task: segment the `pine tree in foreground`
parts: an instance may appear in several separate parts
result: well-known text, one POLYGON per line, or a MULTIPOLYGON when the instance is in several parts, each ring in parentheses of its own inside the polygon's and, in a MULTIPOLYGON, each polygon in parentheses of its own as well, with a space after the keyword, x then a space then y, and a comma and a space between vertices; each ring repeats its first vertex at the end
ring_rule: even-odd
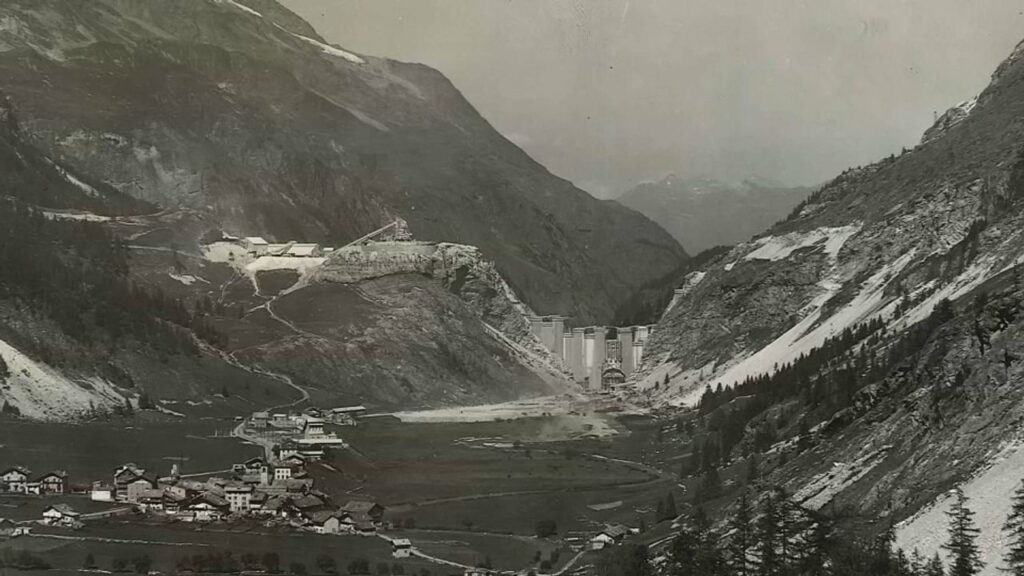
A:
POLYGON ((1021 486, 1016 489, 1011 502, 1011 510, 1003 529, 1007 537, 1009 548, 1003 558, 1006 565, 1006 572, 1015 576, 1024 576, 1024 481, 1022 481, 1021 486))
POLYGON ((949 576, 974 576, 983 568, 984 564, 980 558, 980 551, 977 544, 977 539, 980 532, 974 521, 974 513, 968 506, 968 500, 960 487, 954 489, 954 500, 950 509, 946 514, 949 521, 948 533, 949 541, 942 546, 951 556, 951 562, 949 572, 949 576))

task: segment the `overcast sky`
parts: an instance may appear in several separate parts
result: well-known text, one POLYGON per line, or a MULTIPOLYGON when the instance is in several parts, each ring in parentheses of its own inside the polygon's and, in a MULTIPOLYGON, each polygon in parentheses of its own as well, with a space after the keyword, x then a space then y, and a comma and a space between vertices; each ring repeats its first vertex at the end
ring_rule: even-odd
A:
POLYGON ((670 173, 735 180, 753 177, 790 184, 817 184, 850 166, 866 163, 916 143, 934 114, 977 94, 987 83, 990 74, 1024 36, 1024 3, 1017 0, 408 0, 280 0, 308 20, 330 41, 359 52, 428 64, 442 70, 496 128, 553 171, 600 197, 613 196, 636 183, 670 173))

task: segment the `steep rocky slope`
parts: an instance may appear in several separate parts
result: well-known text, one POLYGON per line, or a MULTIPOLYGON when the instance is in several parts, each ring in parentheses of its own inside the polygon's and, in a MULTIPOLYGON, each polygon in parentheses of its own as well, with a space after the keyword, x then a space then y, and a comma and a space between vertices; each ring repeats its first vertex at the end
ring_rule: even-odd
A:
POLYGON ((695 254, 715 246, 731 245, 748 240, 786 217, 792 209, 809 196, 814 189, 805 187, 790 188, 747 181, 737 185, 706 179, 692 179, 670 175, 659 181, 640 184, 619 196, 616 201, 647 216, 660 225, 685 247, 688 252, 695 254))
POLYGON ((97 222, 117 218, 129 225, 135 218, 124 214, 154 209, 57 163, 22 140, 12 109, 0 105, 0 246, 0 404, 3 417, 15 413, 31 419, 56 420, 102 417, 130 402, 137 407, 144 396, 162 409, 181 414, 224 414, 290 402, 297 397, 296 391, 271 378, 251 372, 231 362, 207 346, 195 346, 190 328, 159 317, 165 308, 132 291, 127 275, 126 255, 97 222), (81 222, 86 213, 93 222, 81 222))
MULTIPOLYGON (((957 483, 994 485, 984 470, 988 465, 1019 477, 1024 471, 1015 467, 1023 402, 1020 342, 1024 224, 1024 62, 1024 42, 998 69, 973 106, 961 106, 941 118, 914 150, 842 174, 808 199, 791 218, 690 273, 649 340, 642 379, 645 399, 654 403, 691 404, 716 397, 704 387, 747 383, 723 405, 704 404, 722 418, 741 418, 740 441, 726 459, 739 457, 742 447, 777 439, 765 452, 764 481, 784 486, 805 506, 876 531, 910 516, 957 483), (763 378, 782 369, 782 377, 763 378)), ((989 496, 1005 506, 982 504, 985 553, 993 556, 1009 493, 989 496)), ((928 513, 900 528, 900 543, 933 553, 938 540, 928 538, 928 513)))
POLYGON ((166 207, 186 207, 211 213, 225 230, 237 234, 338 243, 356 238, 401 214, 418 238, 477 245, 532 307, 541 312, 570 314, 580 322, 607 321, 631 290, 674 269, 685 255, 676 242, 648 219, 615 203, 598 201, 550 173, 497 133, 440 73, 427 67, 356 54, 325 43, 310 26, 272 0, 199 0, 184 2, 110 0, 76 3, 65 0, 14 0, 0 5, 0 74, 35 142, 56 158, 124 192, 166 207))

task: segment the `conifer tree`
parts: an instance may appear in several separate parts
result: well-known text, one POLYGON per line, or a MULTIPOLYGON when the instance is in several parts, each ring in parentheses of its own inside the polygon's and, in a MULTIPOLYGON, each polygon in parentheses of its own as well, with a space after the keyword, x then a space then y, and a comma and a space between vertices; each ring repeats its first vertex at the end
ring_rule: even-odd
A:
POLYGON ((672 492, 669 492, 666 498, 665 505, 665 520, 671 520, 675 519, 678 515, 677 506, 672 492))
POLYGON ((945 570, 938 553, 936 553, 928 562, 924 571, 924 576, 945 576, 945 570))
POLYGON ((980 558, 980 551, 977 544, 977 539, 979 531, 974 522, 974 513, 968 506, 968 499, 959 486, 954 491, 954 500, 950 509, 946 514, 949 521, 948 533, 949 541, 942 547, 951 554, 950 576, 973 576, 979 572, 984 565, 980 558))
POLYGON ((1012 498, 1010 513, 1003 528, 1009 544, 1009 548, 1003 558, 1006 565, 1006 572, 1015 576, 1024 576, 1024 480, 1016 490, 1012 498))
POLYGON ((747 495, 745 491, 741 496, 736 513, 731 518, 729 524, 729 532, 732 534, 727 547, 728 567, 733 576, 751 576, 754 572, 754 567, 749 557, 749 550, 754 546, 754 534, 751 517, 751 512, 747 495))
POLYGON ((765 497, 764 509, 762 515, 757 524, 758 528, 757 533, 758 540, 757 547, 758 567, 757 576, 778 576, 783 573, 782 561, 779 557, 778 551, 780 518, 779 517, 779 510, 773 494, 769 493, 765 497))

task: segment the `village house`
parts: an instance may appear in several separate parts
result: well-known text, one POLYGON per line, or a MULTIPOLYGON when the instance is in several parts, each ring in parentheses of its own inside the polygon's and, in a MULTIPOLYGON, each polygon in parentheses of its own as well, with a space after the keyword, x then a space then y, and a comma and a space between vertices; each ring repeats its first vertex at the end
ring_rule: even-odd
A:
POLYGON ((23 467, 19 466, 15 466, 0 472, 0 489, 7 492, 22 493, 26 492, 30 471, 23 467))
POLYGON ((409 558, 412 554, 412 542, 408 539, 401 538, 392 540, 392 556, 395 558, 409 558))
POLYGON ((131 503, 138 503, 142 495, 156 488, 156 483, 152 480, 143 476, 139 476, 125 483, 124 490, 124 501, 131 503))
POLYGON ((318 534, 337 534, 342 532, 342 525, 338 512, 330 510, 321 510, 303 516, 308 520, 307 526, 314 532, 318 534))
POLYGON ((105 484, 100 481, 94 481, 92 487, 90 494, 90 499, 94 501, 105 502, 114 502, 114 492, 115 490, 113 486, 105 484))
POLYGON ((184 507, 184 511, 180 515, 185 521, 204 522, 219 521, 230 512, 230 507, 227 500, 211 492, 204 492, 193 499, 184 507))
POLYGON ((268 412, 255 412, 252 416, 252 425, 257 428, 266 428, 269 424, 270 420, 270 416, 268 412))
POLYGON ((162 510, 167 514, 179 514, 182 508, 186 503, 188 499, 186 494, 168 490, 162 490, 162 510))
POLYGON ((629 532, 629 528, 621 525, 610 525, 590 539, 591 550, 601 550, 619 544, 629 532))
POLYGON ((254 490, 250 498, 250 506, 249 510, 251 514, 265 514, 266 512, 265 508, 270 498, 269 494, 263 491, 254 490))
POLYGON ((353 500, 344 505, 341 510, 349 514, 354 518, 364 518, 378 525, 382 522, 385 509, 382 505, 369 501, 353 500))
POLYGON ((41 476, 38 480, 40 487, 41 494, 63 494, 68 492, 67 472, 60 470, 56 470, 41 476))
POLYGON ((113 477, 114 495, 114 499, 120 501, 126 501, 128 497, 127 490, 127 485, 132 482, 144 476, 145 470, 132 463, 127 463, 115 469, 113 477))
POLYGON ((274 479, 275 483, 302 477, 305 472, 304 464, 296 464, 294 459, 302 459, 296 455, 283 462, 281 462, 274 466, 274 479))
POLYGON ((135 494, 136 498, 135 502, 142 511, 165 511, 164 501, 165 491, 161 489, 145 489, 135 494))
POLYGON ((228 503, 230 512, 235 513, 248 513, 251 509, 251 503, 253 492, 253 487, 248 485, 237 485, 235 486, 229 486, 224 489, 225 497, 228 503))
POLYGON ((47 507, 42 514, 43 523, 48 525, 55 526, 71 527, 79 524, 80 514, 66 504, 56 504, 47 507))

